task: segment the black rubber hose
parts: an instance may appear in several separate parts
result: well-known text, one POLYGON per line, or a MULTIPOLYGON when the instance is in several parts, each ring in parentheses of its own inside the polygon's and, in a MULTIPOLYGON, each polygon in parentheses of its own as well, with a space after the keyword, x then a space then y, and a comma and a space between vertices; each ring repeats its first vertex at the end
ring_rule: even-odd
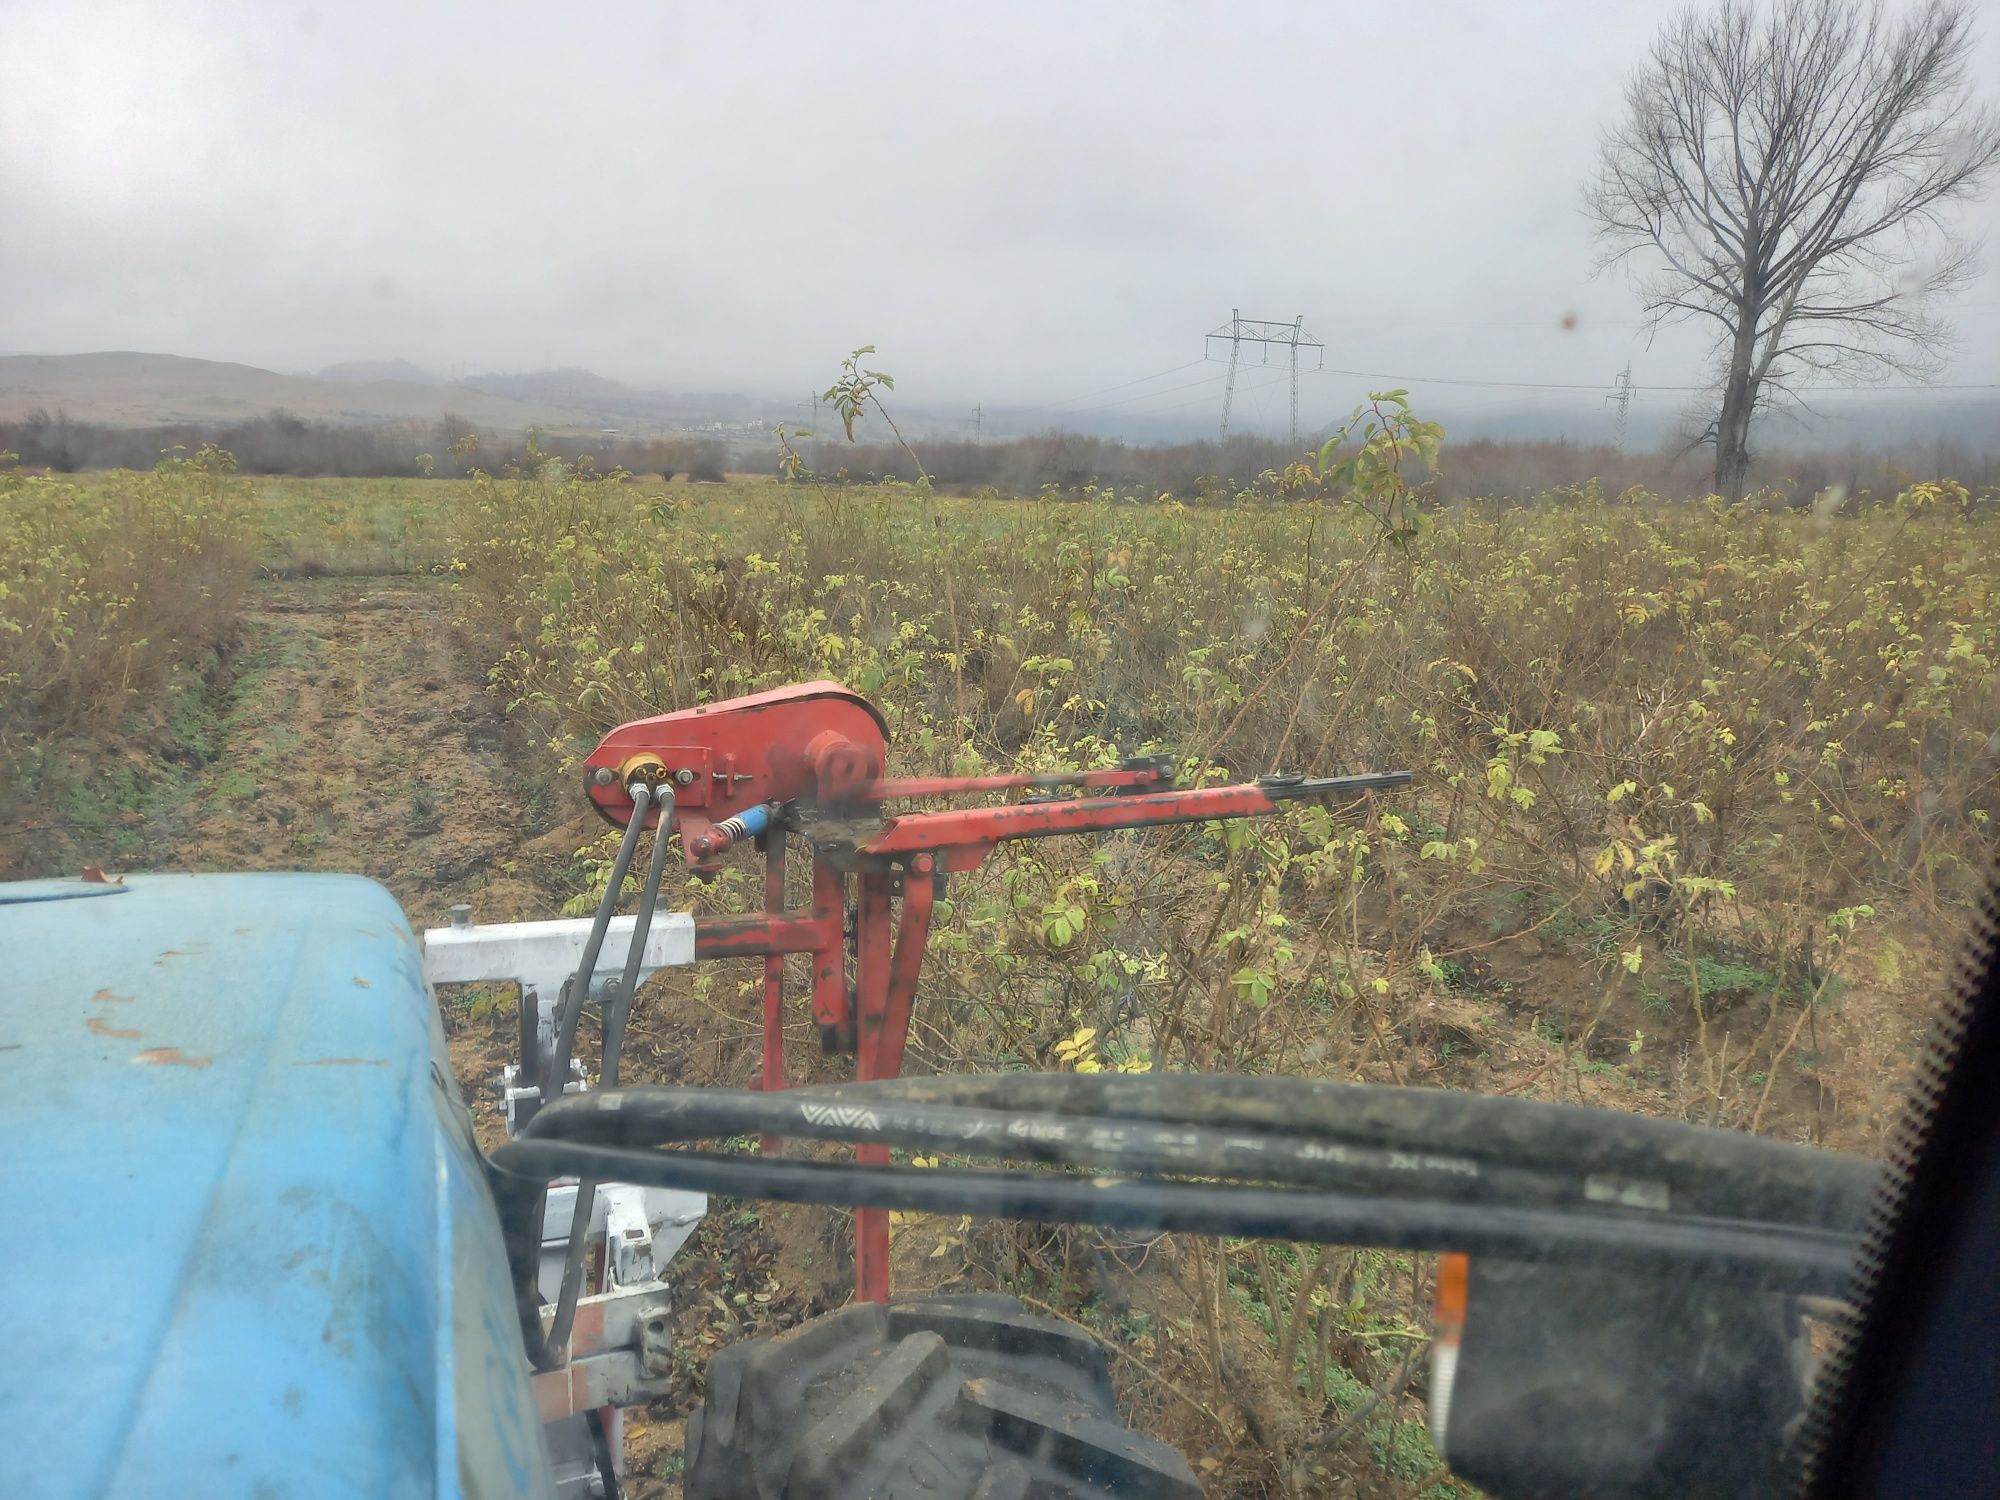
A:
MULTIPOLYGON (((540 1224, 536 1184, 556 1175, 611 1172, 618 1180, 830 1204, 901 1207, 1426 1249, 1459 1248, 1546 1258, 1672 1262, 1684 1272, 1832 1294, 1839 1291, 1880 1168, 1871 1162, 1678 1122, 1468 1093, 1237 1075, 1020 1075, 940 1077, 766 1092, 641 1087, 570 1096, 547 1107, 491 1163, 511 1246, 540 1224), (839 1164, 799 1163, 810 1171, 787 1176, 771 1161, 625 1148, 755 1133, 886 1144, 1119 1173, 1193 1176, 1210 1182, 1109 1181, 1000 1171, 895 1173, 893 1183, 839 1164), (1244 1181, 1289 1184, 1288 1190, 1242 1187, 1244 1181)), ((530 1262, 521 1292, 525 1317, 536 1313, 530 1262)))
MULTIPOLYGON (((657 905, 669 843, 668 828, 672 815, 673 793, 663 789, 660 816, 638 910, 619 985, 604 1007, 599 1084, 605 1090, 616 1088, 624 1032, 657 905)), ((588 1231, 599 1181, 580 1176, 562 1280, 543 1354, 553 1369, 568 1342, 581 1292, 588 1231)), ((636 787, 634 823, 644 822, 644 789, 636 787)), ((586 950, 585 965, 593 963, 593 954, 586 950)), ((614 880, 623 881, 614 868, 614 880)))
POLYGON ((590 1408, 585 1414, 595 1461, 602 1481, 601 1500, 622 1500, 622 1492, 602 1413, 598 1408, 590 1408))
MULTIPOLYGON (((560 1016, 548 1071, 542 1087, 542 1108, 563 1099, 575 1036, 608 928, 645 822, 652 794, 646 783, 636 782, 630 789, 634 809, 627 824, 560 1016)), ((581 1290, 597 1181, 579 1172, 574 1209, 554 1314, 545 1336, 541 1329, 538 1298, 532 1328, 524 1328, 531 1363, 539 1370, 554 1370, 563 1364, 581 1290)), ((529 1232, 533 1235, 530 1288, 538 1288, 539 1252, 547 1184, 544 1180, 529 1232)), ((656 842, 665 842, 667 830, 663 823, 656 834, 656 842)))
POLYGON ((530 1124, 522 1139, 562 1139, 603 1146, 647 1147, 753 1133, 832 1141, 868 1142, 1070 1167, 1268 1182, 1409 1196, 1428 1193, 1465 1202, 1591 1203, 1589 1185, 1580 1173, 1481 1162, 1470 1157, 1349 1145, 1317 1136, 1209 1128, 1137 1119, 1093 1119, 885 1100, 869 1088, 840 1095, 869 1101, 863 1105, 833 1102, 834 1089, 810 1088, 771 1093, 738 1090, 641 1087, 572 1096, 530 1124))
POLYGON ((656 834, 642 890, 631 939, 618 986, 604 1010, 599 1088, 607 1091, 617 1086, 623 1039, 639 980, 651 926, 657 912, 666 859, 670 849, 668 833, 674 812, 674 792, 663 785, 658 794, 659 815, 656 834))
POLYGON ((606 889, 598 904, 582 955, 559 1014, 551 1057, 542 1085, 543 1106, 563 1098, 574 1040, 605 937, 645 822, 652 795, 650 787, 638 781, 630 788, 634 807, 612 864, 606 889))
POLYGON ((1834 1295, 1846 1287, 1856 1236, 1808 1227, 1731 1221, 1604 1207, 1547 1208, 1398 1199, 1338 1192, 1140 1179, 1114 1180, 1047 1172, 900 1167, 603 1147, 549 1139, 520 1139, 500 1149, 492 1163, 503 1175, 525 1174, 526 1180, 576 1170, 631 1183, 784 1201, 1351 1245, 1471 1253, 1539 1263, 1583 1263, 1733 1282, 1763 1289, 1834 1295))
POLYGON ((1021 1074, 953 1075, 828 1086, 810 1091, 828 1101, 857 1099, 987 1107, 1028 1115, 1167 1122, 1251 1131, 1286 1131, 1398 1152, 1432 1153, 1591 1176, 1613 1195, 1633 1181, 1666 1181, 1676 1208, 1842 1229, 1864 1222, 1882 1171, 1877 1163, 1835 1152, 1719 1129, 1619 1111, 1457 1091, 1252 1075, 1162 1073, 1134 1075, 1021 1074))
POLYGON ((1398 1193, 1425 1192, 1466 1201, 1628 1203, 1701 1215, 1857 1231, 1865 1222, 1880 1167, 1857 1158, 1674 1121, 1460 1092, 1235 1075, 954 1075, 771 1092, 636 1088, 566 1099, 531 1122, 527 1137, 567 1136, 612 1145, 648 1145, 757 1132, 911 1147, 1124 1171, 1160 1171, 1398 1193))

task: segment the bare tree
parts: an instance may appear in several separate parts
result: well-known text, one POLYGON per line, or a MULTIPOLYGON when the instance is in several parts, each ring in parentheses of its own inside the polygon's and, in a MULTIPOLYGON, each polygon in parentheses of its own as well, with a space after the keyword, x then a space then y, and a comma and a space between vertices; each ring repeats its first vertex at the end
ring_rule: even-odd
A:
POLYGON ((1779 0, 1764 12, 1741 0, 1729 0, 1713 11, 1688 10, 1666 26, 1626 90, 1627 115, 1602 140, 1598 173, 1584 196, 1611 265, 1636 255, 1649 266, 1641 292, 1653 326, 1695 317, 1714 325, 1718 388, 1711 420, 1717 492, 1739 500, 1746 486, 1751 418, 1812 375, 1861 380, 1899 371, 1922 379, 1941 369, 1949 335, 1934 307, 1971 272, 1975 247, 1956 241, 1945 213, 1954 202, 1972 196, 2000 152, 2000 117, 1971 101, 1964 77, 1972 23, 1966 0, 1928 0, 1892 19, 1877 0, 1779 0))

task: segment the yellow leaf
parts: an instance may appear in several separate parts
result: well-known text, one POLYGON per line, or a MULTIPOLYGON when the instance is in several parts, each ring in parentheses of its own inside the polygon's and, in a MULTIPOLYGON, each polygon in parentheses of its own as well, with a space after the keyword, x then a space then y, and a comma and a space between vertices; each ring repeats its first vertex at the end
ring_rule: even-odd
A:
POLYGON ((1619 846, 1615 844, 1607 844, 1597 855, 1593 862, 1594 873, 1600 876, 1608 874, 1616 862, 1619 846))
POLYGON ((1620 956, 1622 965, 1628 973, 1638 973, 1642 963, 1642 951, 1636 947, 1622 952, 1620 956))

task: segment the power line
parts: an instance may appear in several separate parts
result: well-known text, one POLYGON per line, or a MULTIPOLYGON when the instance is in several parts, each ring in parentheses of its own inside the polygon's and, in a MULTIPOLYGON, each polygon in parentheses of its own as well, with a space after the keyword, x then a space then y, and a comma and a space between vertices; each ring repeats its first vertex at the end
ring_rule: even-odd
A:
POLYGON ((1210 375, 1204 379, 1158 390, 1142 392, 1114 401, 1077 409, 1068 415, 1079 415, 1113 409, 1135 401, 1143 401, 1201 387, 1212 386, 1223 377, 1219 375, 1210 375))
POLYGON ((1170 369, 1075 396, 1051 403, 1055 408, 1080 401, 1179 373, 1204 363, 1206 359, 1197 359, 1170 369))
MULTIPOLYGON (((1465 377, 1441 377, 1322 366, 1304 373, 1469 388, 1505 389, 1549 395, 1576 393, 1594 394, 1627 401, 1645 391, 1668 393, 1700 393, 1713 387, 1693 384, 1626 385, 1621 378, 1606 383, 1498 380, 1465 377)), ((1211 375, 1204 378, 1157 389, 1140 391, 1063 413, 1072 417, 1085 417, 1192 391, 1209 391, 1226 376, 1211 375)), ((1936 383, 1896 383, 1881 385, 1811 385, 1790 387, 1800 391, 1849 391, 1862 394, 1873 391, 1938 392, 2000 390, 2000 382, 1936 383)), ((1091 397, 1125 390, 1189 370, 1208 361, 1198 360, 1051 403, 1047 410, 1054 410, 1091 397)), ((1211 398, 1205 394, 1133 414, 1171 413, 1211 398)), ((1309 348, 1316 342, 1305 335, 1299 342, 1309 348)), ((1268 390, 1280 382, 1274 381, 1251 389, 1268 390)), ((1276 326, 1288 333, 1300 326, 1296 324, 1276 326)), ((1213 336, 1228 337, 1227 328, 1213 336)), ((1289 344, 1288 337, 1275 342, 1289 344)))
MULTIPOLYGON (((1187 407, 1204 403, 1211 399, 1210 395, 1205 394, 1168 405, 1134 413, 1129 415, 1142 416, 1157 415, 1183 409, 1187 407)), ((1246 397, 1273 389, 1279 385, 1285 383, 1285 377, 1279 376, 1260 385, 1247 387, 1244 393, 1246 397)), ((1212 385, 1213 381, 1206 383, 1212 385)))
MULTIPOLYGON (((1443 377, 1324 367, 1307 373, 1328 373, 1360 378, 1405 381, 1415 384, 1511 389, 1600 393, 1618 391, 1616 382, 1542 382, 1443 377)), ((1786 389, 1806 391, 1947 391, 2000 389, 2000 382, 1977 383, 1793 384, 1786 389)), ((1664 392, 1705 392, 1714 388, 1705 384, 1650 384, 1636 389, 1664 392)))
MULTIPOLYGON (((1608 388, 1605 382, 1571 383, 1494 380, 1453 377, 1440 377, 1327 367, 1321 371, 1310 372, 1342 375, 1356 378, 1405 381, 1415 384, 1600 393, 1608 388)), ((1674 389, 1670 387, 1652 387, 1652 389, 1674 389)))

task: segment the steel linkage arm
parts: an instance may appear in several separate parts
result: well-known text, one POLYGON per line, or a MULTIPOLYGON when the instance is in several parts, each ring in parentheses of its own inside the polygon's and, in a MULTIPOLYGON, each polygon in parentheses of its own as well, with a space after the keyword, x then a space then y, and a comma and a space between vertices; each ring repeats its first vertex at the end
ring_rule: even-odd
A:
POLYGON ((936 852, 944 869, 955 872, 973 869, 1001 840, 1106 831, 1273 814, 1281 801, 1305 797, 1327 799, 1405 787, 1412 777, 1407 771, 1324 778, 1270 778, 1263 782, 1108 797, 1054 799, 913 814, 891 818, 877 835, 859 846, 863 857, 891 858, 928 850, 936 852))

